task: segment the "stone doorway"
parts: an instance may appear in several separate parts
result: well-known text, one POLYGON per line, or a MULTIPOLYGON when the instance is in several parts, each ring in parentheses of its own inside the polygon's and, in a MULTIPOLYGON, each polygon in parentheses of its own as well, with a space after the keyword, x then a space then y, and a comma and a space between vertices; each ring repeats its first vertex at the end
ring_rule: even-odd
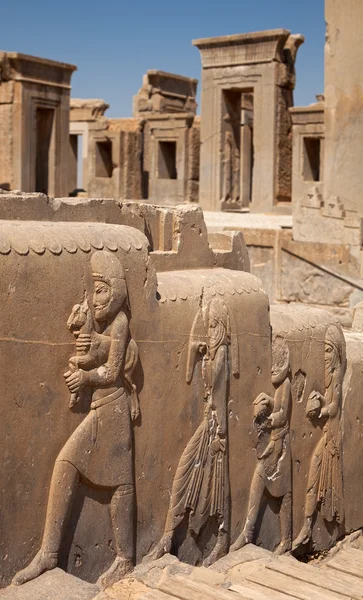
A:
POLYGON ((46 194, 49 193, 50 159, 50 155, 53 135, 54 113, 54 109, 39 107, 36 110, 36 154, 35 177, 35 191, 46 194))
POLYGON ((222 90, 223 102, 223 146, 222 150, 223 158, 223 165, 221 199, 221 210, 241 210, 249 207, 252 197, 254 154, 253 130, 254 95, 253 89, 245 90, 222 90))

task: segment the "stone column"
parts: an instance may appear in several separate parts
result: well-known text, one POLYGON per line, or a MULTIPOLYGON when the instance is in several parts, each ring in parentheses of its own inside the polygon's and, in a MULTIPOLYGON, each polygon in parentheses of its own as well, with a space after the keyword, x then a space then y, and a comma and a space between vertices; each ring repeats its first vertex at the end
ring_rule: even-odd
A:
POLYGON ((253 112, 248 110, 242 105, 241 116, 241 168, 240 173, 241 181, 240 185, 241 201, 242 206, 248 208, 251 200, 251 186, 252 164, 252 134, 250 113, 253 112))
POLYGON ((346 210, 356 210, 363 215, 363 175, 362 160, 363 138, 363 46, 362 42, 363 20, 363 0, 349 0, 345 2, 338 0, 325 0, 325 11, 327 27, 325 53, 325 132, 324 197, 326 205, 335 198, 339 198, 346 210))

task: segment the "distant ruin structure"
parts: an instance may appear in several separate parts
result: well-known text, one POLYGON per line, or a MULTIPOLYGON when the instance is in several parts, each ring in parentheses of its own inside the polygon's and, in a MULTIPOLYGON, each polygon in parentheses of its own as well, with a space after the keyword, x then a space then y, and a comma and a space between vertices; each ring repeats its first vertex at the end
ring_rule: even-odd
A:
POLYGON ((14 52, 0 52, 0 189, 20 189, 25 192, 41 192, 46 194, 61 196, 68 195, 69 121, 70 84, 72 73, 76 70, 76 66, 14 52))
POLYGON ((81 160, 76 151, 78 136, 83 136, 82 166, 83 170, 82 186, 90 196, 140 200, 145 199, 155 203, 179 204, 185 201, 197 202, 199 187, 199 119, 196 115, 196 100, 197 80, 168 73, 153 70, 144 75, 142 87, 134 98, 133 118, 113 119, 103 116, 108 105, 101 100, 71 100, 71 176, 70 189, 76 188, 77 161, 81 160))
POLYGON ((295 71, 294 66, 298 49, 305 39, 300 35, 291 35, 288 30, 281 29, 261 32, 195 40, 193 44, 200 49, 202 62, 201 151, 200 186, 200 203, 205 210, 240 210, 247 207, 256 212, 266 212, 291 201, 291 166, 292 162, 291 119, 288 109, 293 105, 293 92, 295 85, 295 71))
POLYGON ((134 99, 134 118, 143 119, 143 163, 142 167, 143 187, 143 198, 147 198, 154 203, 179 204, 184 201, 193 202, 198 201, 199 181, 199 120, 196 116, 197 105, 196 100, 197 86, 198 80, 158 71, 153 70, 147 72, 143 79, 143 85, 134 99))

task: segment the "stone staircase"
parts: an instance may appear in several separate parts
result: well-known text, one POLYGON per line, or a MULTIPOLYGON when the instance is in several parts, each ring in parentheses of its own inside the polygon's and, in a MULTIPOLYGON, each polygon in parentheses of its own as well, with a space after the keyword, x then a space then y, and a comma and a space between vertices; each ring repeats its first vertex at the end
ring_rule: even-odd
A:
POLYGON ((332 600, 363 599, 363 539, 360 533, 352 536, 340 544, 323 558, 306 564, 288 555, 278 557, 264 549, 250 545, 223 558, 210 568, 194 567, 181 562, 175 557, 168 555, 157 561, 144 565, 139 565, 131 575, 104 591, 99 591, 97 586, 83 582, 57 569, 19 588, 9 587, 0 592, 0 600, 176 600, 332 600))
POLYGON ((111 598, 137 600, 170 600, 174 598, 181 600, 289 600, 293 598, 303 600, 332 600, 363 599, 363 548, 344 547, 317 564, 305 564, 290 556, 276 557, 271 553, 255 546, 250 545, 237 552, 231 554, 216 563, 212 568, 194 567, 181 563, 174 557, 168 556, 147 566, 137 567, 132 577, 119 583, 97 596, 97 600, 107 600, 111 598))

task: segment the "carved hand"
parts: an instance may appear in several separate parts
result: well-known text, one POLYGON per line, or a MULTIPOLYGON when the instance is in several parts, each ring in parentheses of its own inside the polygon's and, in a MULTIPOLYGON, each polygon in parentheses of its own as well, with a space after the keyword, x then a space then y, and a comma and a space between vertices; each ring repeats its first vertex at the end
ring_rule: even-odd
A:
POLYGON ((320 401, 323 401, 324 399, 324 398, 321 393, 315 390, 311 392, 309 396, 309 399, 313 399, 315 398, 320 401))
POLYGON ((190 345, 189 352, 186 379, 187 383, 191 382, 193 375, 197 354, 205 354, 207 345, 203 342, 193 341, 190 345))
POLYGON ((319 415, 319 418, 326 418, 330 416, 329 406, 326 406, 322 408, 319 415))
POLYGON ((79 358, 81 357, 75 356, 74 356, 69 359, 69 367, 72 372, 76 371, 79 367, 79 358))
POLYGON ((258 395, 254 402, 254 419, 260 418, 270 410, 272 410, 272 406, 273 400, 269 395, 263 392, 258 395))
POLYGON ((67 385, 71 393, 77 393, 80 389, 86 385, 86 373, 81 370, 77 370, 73 372, 68 370, 64 375, 67 385))
POLYGON ((324 402, 324 398, 319 392, 314 390, 310 394, 308 398, 306 416, 311 420, 318 417, 319 419, 321 412, 321 407, 324 402))
POLYGON ((267 421, 269 421, 272 428, 276 428, 281 427, 283 426, 285 421, 283 411, 281 408, 278 412, 274 412, 269 416, 267 417, 267 421))
POLYGON ((256 405, 262 404, 264 406, 269 406, 271 402, 272 399, 271 398, 267 393, 263 392, 259 394, 255 400, 254 403, 256 405))
POLYGON ((210 447, 212 455, 216 455, 219 451, 224 452, 225 450, 225 440, 217 436, 212 442, 210 447))

